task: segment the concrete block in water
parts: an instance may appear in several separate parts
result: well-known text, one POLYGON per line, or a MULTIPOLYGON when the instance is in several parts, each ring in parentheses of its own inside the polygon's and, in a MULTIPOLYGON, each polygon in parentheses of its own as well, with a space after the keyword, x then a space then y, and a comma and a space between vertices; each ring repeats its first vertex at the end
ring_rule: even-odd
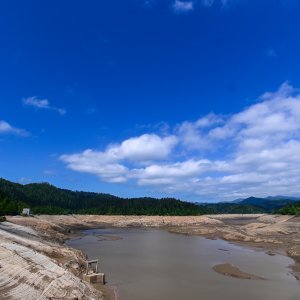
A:
POLYGON ((84 274, 83 276, 83 280, 84 280, 90 283, 97 283, 104 284, 105 282, 105 274, 103 273, 95 273, 93 274, 84 274))

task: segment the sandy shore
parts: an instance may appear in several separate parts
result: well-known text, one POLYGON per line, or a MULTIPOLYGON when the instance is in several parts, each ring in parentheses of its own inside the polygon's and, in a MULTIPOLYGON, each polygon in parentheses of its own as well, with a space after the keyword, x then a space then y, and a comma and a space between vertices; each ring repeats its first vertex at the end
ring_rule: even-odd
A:
MULTIPOLYGON (((219 238, 242 245, 263 249, 270 255, 285 254, 295 259, 295 265, 291 267, 295 276, 299 281, 300 275, 300 217, 268 215, 257 214, 259 215, 222 215, 200 216, 102 216, 82 215, 52 216, 44 215, 32 217, 7 217, 8 222, 0 224, 0 295, 9 295, 10 299, 25 299, 20 297, 23 283, 27 294, 26 299, 46 299, 60 294, 62 288, 66 293, 62 299, 100 299, 111 298, 114 292, 102 287, 102 293, 80 279, 84 269, 85 255, 79 251, 65 246, 63 242, 78 231, 83 229, 113 227, 140 227, 161 228, 175 233, 197 235, 214 239, 219 238), (23 268, 25 263, 27 272, 20 277, 15 276, 23 268), (61 269, 56 269, 52 266, 49 272, 48 264, 53 264, 61 269), (36 283, 34 278, 44 278, 36 283), (12 264, 15 273, 9 271, 12 264), (59 282, 59 278, 64 278, 63 283, 59 282), (36 254, 44 256, 37 258, 36 254), (7 258, 15 256, 13 260, 7 258)), ((232 267, 225 264, 217 267, 218 271, 229 274, 238 272, 238 268, 232 267)), ((104 239, 110 237, 98 237, 104 239)))

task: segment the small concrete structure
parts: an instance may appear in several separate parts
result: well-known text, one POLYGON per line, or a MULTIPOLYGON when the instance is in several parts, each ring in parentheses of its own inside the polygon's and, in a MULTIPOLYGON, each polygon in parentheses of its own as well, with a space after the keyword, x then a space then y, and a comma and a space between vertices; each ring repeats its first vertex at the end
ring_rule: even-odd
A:
POLYGON ((30 208, 23 208, 22 215, 29 216, 30 214, 30 208))
POLYGON ((85 274, 83 276, 83 280, 87 282, 97 284, 95 283, 105 284, 105 274, 103 273, 97 273, 92 274, 87 274, 89 275, 85 274))
POLYGON ((97 259, 95 260, 91 260, 86 262, 86 274, 83 275, 83 280, 84 280, 90 283, 96 283, 105 284, 105 274, 103 273, 98 273, 98 264, 99 260, 97 259), (92 267, 95 266, 95 268, 92 267))
POLYGON ((92 272, 94 273, 98 273, 98 264, 99 260, 97 259, 95 260, 91 260, 86 262, 86 275, 90 274, 89 273, 90 267, 92 267, 92 272), (93 265, 95 265, 95 270, 93 269, 93 265))

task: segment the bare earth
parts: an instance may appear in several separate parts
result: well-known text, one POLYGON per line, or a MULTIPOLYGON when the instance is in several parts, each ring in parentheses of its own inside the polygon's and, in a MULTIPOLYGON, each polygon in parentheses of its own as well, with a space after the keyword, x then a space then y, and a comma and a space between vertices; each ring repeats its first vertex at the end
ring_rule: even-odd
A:
MULTIPOLYGON (((300 280, 300 217, 269 215, 258 214, 260 215, 230 215, 184 216, 173 217, 169 216, 100 216, 82 215, 52 216, 44 215, 32 217, 7 217, 8 222, 0 223, 0 299, 99 299, 112 298, 113 292, 103 287, 92 286, 80 279, 84 269, 85 255, 81 252, 66 246, 62 243, 79 229, 114 227, 139 227, 162 228, 176 233, 198 235, 213 239, 218 238, 250 247, 258 247, 265 250, 269 255, 275 255, 282 252, 295 259, 295 265, 291 267, 296 278, 300 280)), ((215 270, 225 275, 239 277, 234 275, 249 276, 236 267, 223 264, 215 267, 215 270)))

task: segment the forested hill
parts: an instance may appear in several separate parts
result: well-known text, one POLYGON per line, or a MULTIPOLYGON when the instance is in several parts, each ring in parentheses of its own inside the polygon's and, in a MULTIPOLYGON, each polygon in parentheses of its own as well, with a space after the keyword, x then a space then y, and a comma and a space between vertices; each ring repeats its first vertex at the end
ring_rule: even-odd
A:
POLYGON ((300 204, 296 202, 296 199, 274 198, 258 198, 252 197, 231 202, 210 204, 192 203, 182 201, 172 198, 157 199, 148 197, 140 198, 121 198, 108 194, 77 191, 72 191, 58 188, 48 183, 35 183, 23 185, 5 180, 0 178, 0 215, 17 214, 21 212, 23 208, 28 207, 36 214, 84 214, 135 215, 196 215, 209 214, 232 213, 271 213, 294 214, 300 214, 300 204))
POLYGON ((214 213, 243 213, 247 214, 252 213, 266 213, 295 214, 295 209, 294 209, 297 205, 299 198, 281 196, 279 197, 270 197, 264 198, 250 197, 245 199, 241 199, 230 202, 224 203, 206 204, 206 208, 210 209, 214 211, 214 213))
POLYGON ((145 215, 199 215, 212 212, 210 209, 192 203, 186 202, 171 198, 158 199, 145 197, 143 198, 135 198, 127 199, 118 197, 108 194, 87 192, 73 191, 58 188, 48 183, 36 183, 23 185, 11 182, 4 179, 0 179, 0 215, 20 213, 24 207, 30 207, 33 212, 39 214, 67 214, 71 213, 82 214, 102 214, 145 215))
POLYGON ((300 216, 300 201, 296 202, 295 202, 283 207, 280 209, 279 209, 278 213, 288 215, 295 215, 300 216))

